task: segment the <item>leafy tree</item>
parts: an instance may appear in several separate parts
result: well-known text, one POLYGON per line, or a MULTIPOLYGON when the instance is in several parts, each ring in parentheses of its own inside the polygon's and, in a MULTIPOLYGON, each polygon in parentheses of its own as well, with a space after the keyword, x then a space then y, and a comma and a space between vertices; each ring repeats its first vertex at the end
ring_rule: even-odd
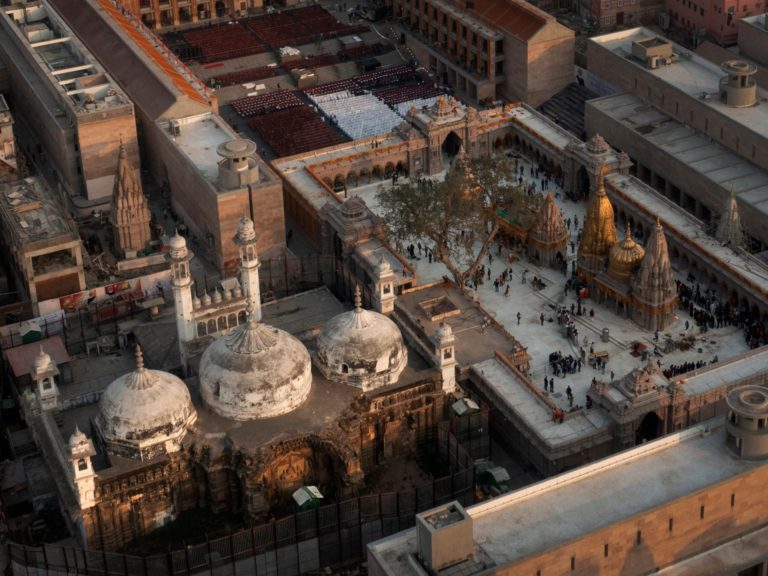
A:
POLYGON ((463 291, 466 279, 474 276, 500 228, 500 223, 494 212, 503 207, 509 210, 529 209, 531 202, 522 188, 517 185, 517 163, 502 155, 494 155, 470 160, 461 156, 455 158, 454 165, 443 181, 427 177, 417 178, 408 183, 390 188, 381 187, 376 196, 391 235, 399 241, 409 238, 425 238, 430 241, 433 257, 442 262, 451 273, 458 288, 463 291))

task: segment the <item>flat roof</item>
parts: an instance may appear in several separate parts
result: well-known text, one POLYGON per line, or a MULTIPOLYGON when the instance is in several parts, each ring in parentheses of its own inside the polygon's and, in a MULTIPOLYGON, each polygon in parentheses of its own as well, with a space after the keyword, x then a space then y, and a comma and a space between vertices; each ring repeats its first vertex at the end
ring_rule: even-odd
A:
POLYGON ((61 365, 70 362, 71 359, 59 335, 41 340, 7 349, 4 352, 6 358, 9 363, 14 377, 17 378, 30 374, 33 360, 39 354, 41 347, 53 360, 56 365, 61 365))
POLYGON ((672 378, 673 381, 679 381, 683 383, 687 395, 692 396, 704 394, 712 390, 728 385, 738 385, 752 380, 757 376, 764 374, 768 365, 768 345, 759 349, 750 351, 717 363, 690 372, 681 378, 672 378))
POLYGON ((405 143, 398 135, 385 135, 373 138, 365 138, 331 147, 274 160, 271 163, 272 167, 282 175, 293 187, 317 212, 329 201, 339 203, 343 202, 343 195, 335 195, 327 190, 309 171, 312 166, 326 162, 362 154, 370 154, 375 157, 384 153, 383 149, 389 146, 397 146, 405 143))
POLYGON ((24 179, 0 185, 0 215, 5 229, 13 238, 13 243, 25 251, 33 250, 46 244, 61 243, 79 240, 74 226, 52 197, 52 193, 39 177, 29 177, 24 179))
MULTIPOLYGON (((768 173, 701 133, 653 107, 637 96, 627 93, 623 93, 591 100, 588 104, 607 116, 633 130, 639 139, 645 140, 725 190, 724 199, 733 191, 739 199, 764 215, 768 217, 768 173)), ((768 106, 762 106, 767 112, 768 106)))
POLYGON ((749 25, 758 29, 763 32, 766 37, 768 37, 768 29, 766 29, 766 20, 768 20, 768 13, 765 13, 752 16, 744 17, 739 20, 739 27, 743 23, 749 25))
MULTIPOLYGON (((591 437, 610 433, 613 423, 607 411, 596 409, 579 411, 569 414, 562 424, 552 420, 552 410, 526 387, 514 373, 495 357, 471 366, 477 373, 481 374, 487 388, 495 392, 497 397, 504 400, 505 406, 499 410, 511 410, 543 441, 552 449, 556 450, 591 437)), ((565 386, 558 382, 559 387, 565 386)))
POLYGON ((49 7, 47 2, 42 1, 5 8, 2 12, 8 30, 14 34, 27 51, 33 54, 39 68, 48 79, 54 91, 60 96, 62 101, 79 116, 112 108, 132 105, 127 97, 54 10, 49 7))
MULTIPOLYGON (((727 75, 719 66, 705 59, 664 37, 664 41, 672 45, 673 55, 677 56, 673 64, 652 69, 647 68, 632 56, 632 42, 650 38, 660 37, 658 33, 643 27, 593 37, 589 41, 610 51, 665 83, 670 87, 695 99, 717 112, 740 124, 747 130, 755 132, 763 136, 768 132, 768 105, 763 104, 742 108, 730 107, 720 101, 719 80, 727 75), (702 94, 706 94, 710 97, 705 100, 701 98, 702 94)), ((762 100, 768 96, 764 90, 758 88, 758 98, 762 100)))
MULTIPOLYGON (((695 492, 765 465, 765 462, 741 460, 726 448, 723 421, 699 426, 663 438, 471 507, 466 510, 473 519, 475 541, 497 566, 504 566, 546 551, 610 526, 634 515, 643 513, 695 492), (714 426, 710 434, 704 432, 714 426)), ((408 555, 416 551, 415 529, 411 529, 369 545, 369 550, 385 564, 388 574, 410 575, 416 573, 408 561, 408 555)))
POLYGON ((239 137, 223 119, 211 112, 201 114, 167 121, 159 121, 158 124, 177 146, 184 153, 208 181, 216 182, 218 174, 218 163, 222 158, 216 153, 218 145, 239 137), (177 123, 179 127, 178 134, 171 134, 169 122, 177 123))

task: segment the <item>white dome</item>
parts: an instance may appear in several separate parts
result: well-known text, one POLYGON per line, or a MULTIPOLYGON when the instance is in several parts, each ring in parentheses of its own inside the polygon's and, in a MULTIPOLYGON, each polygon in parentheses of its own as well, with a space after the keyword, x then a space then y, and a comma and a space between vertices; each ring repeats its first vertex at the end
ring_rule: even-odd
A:
POLYGON ((250 241, 256 239, 256 234, 254 225, 253 221, 249 218, 244 216, 239 222, 237 230, 237 235, 240 240, 245 241, 250 241))
POLYGON ((215 412, 230 419, 242 421, 274 417, 291 412, 305 401, 310 392, 312 382, 311 363, 308 351, 298 339, 286 332, 259 322, 250 314, 248 321, 212 343, 203 354, 199 368, 200 389, 204 402, 215 412))
POLYGON ((38 373, 47 371, 53 368, 53 361, 50 355, 46 353, 41 344, 40 350, 33 360, 32 367, 34 373, 38 373))
POLYGON ((355 293, 355 309, 335 316, 327 323, 318 337, 316 361, 318 367, 328 379, 370 390, 396 382, 407 363, 407 352, 399 328, 386 316, 362 308, 359 287, 355 293))
POLYGON ((110 452, 142 459, 177 450, 180 441, 197 416, 186 384, 176 376, 166 372, 144 368, 140 349, 137 345, 137 369, 114 380, 102 394, 96 423, 110 452))
POLYGON ((184 258, 187 254, 187 246, 185 238, 179 234, 177 229, 175 234, 171 239, 169 244, 170 250, 170 254, 171 258, 178 259, 184 258))

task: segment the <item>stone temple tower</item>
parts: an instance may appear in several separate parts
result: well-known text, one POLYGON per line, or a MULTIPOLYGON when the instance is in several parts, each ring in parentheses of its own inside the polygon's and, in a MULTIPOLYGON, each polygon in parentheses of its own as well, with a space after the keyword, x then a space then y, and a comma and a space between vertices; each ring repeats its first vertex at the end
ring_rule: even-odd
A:
POLYGON ((564 259, 567 253, 568 231, 563 215, 557 205, 551 192, 548 192, 537 216, 528 232, 526 243, 528 255, 535 261, 544 266, 554 266, 558 260, 557 253, 564 259))
POLYGON ((614 220, 614 211, 610 201, 606 194, 604 182, 604 173, 602 170, 598 175, 596 192, 591 196, 585 218, 583 235, 579 246, 578 259, 578 273, 588 281, 592 280, 596 274, 603 271, 606 265, 610 249, 617 241, 617 237, 614 220))
POLYGON ((732 191, 729 198, 726 202, 724 211, 717 228, 716 237, 719 241, 733 249, 742 248, 745 240, 743 229, 741 225, 739 210, 735 194, 732 191))
POLYGON ((660 221, 658 220, 645 248, 645 255, 635 278, 635 283, 633 293, 634 305, 632 311, 633 319, 639 324, 648 330, 662 330, 666 328, 673 318, 677 300, 677 288, 673 277, 666 239, 660 221))
POLYGON ((150 222, 151 218, 149 207, 140 183, 136 176, 134 168, 131 164, 124 144, 121 142, 118 158, 117 172, 114 185, 113 196, 112 222, 117 250, 122 255, 128 257, 134 256, 136 252, 145 248, 151 240, 150 222))

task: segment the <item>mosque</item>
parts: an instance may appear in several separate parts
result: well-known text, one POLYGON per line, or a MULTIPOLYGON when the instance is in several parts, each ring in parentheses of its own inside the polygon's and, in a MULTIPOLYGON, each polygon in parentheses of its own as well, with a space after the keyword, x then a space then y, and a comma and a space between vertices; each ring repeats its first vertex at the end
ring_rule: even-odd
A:
MULTIPOLYGON (((192 256, 183 237, 175 234, 169 255, 180 353, 194 375, 185 381, 168 372, 149 368, 137 344, 135 369, 109 383, 97 403, 68 410, 60 404, 56 365, 42 347, 30 370, 35 384, 23 395, 23 414, 50 464, 65 510, 86 546, 112 550, 169 522, 184 511, 200 507, 257 517, 289 499, 292 492, 305 485, 317 485, 325 497, 342 498, 356 494, 367 472, 390 456, 412 455, 417 433, 443 418, 444 398, 455 389, 454 337, 446 324, 434 334, 432 366, 409 349, 398 326, 387 315, 363 307, 360 288, 355 291, 354 308, 347 310, 324 288, 291 297, 290 301, 261 305, 254 222, 245 217, 240 221, 236 241, 241 251, 240 279, 231 291, 201 298, 193 293, 189 267, 192 256), (290 332, 265 322, 264 308, 314 309, 309 329, 290 332), (214 309, 228 321, 209 330, 207 319, 214 309), (321 319, 317 310, 327 310, 321 319)), ((383 258, 377 271, 386 310, 395 294, 387 280, 395 275, 383 258)))

